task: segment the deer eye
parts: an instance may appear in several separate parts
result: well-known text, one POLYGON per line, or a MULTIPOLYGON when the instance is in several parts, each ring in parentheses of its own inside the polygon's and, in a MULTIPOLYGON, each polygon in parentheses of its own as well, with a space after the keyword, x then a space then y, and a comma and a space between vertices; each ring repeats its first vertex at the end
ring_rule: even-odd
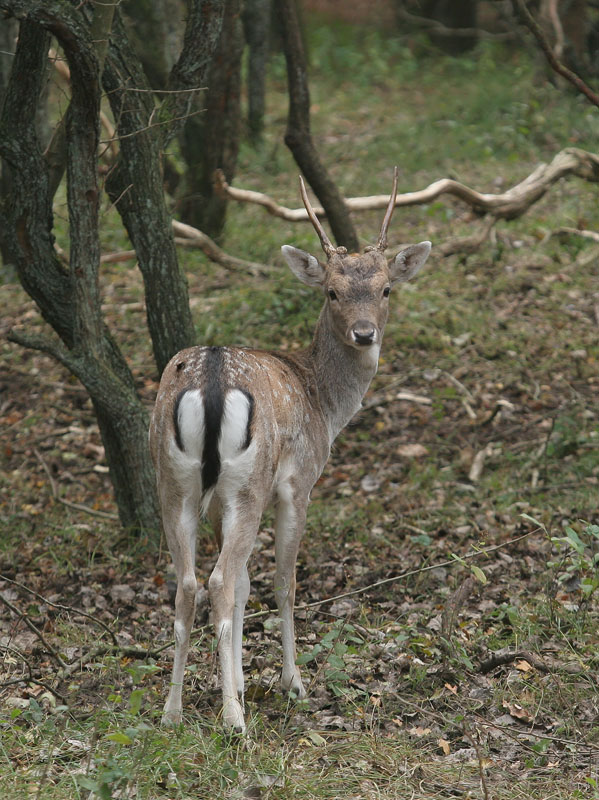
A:
POLYGON ((331 301, 337 300, 337 296, 334 290, 332 290, 332 289, 328 291, 328 295, 331 301))
POLYGON ((383 297, 387 298, 389 296, 390 292, 390 287, 388 286, 384 288, 383 293, 383 297))

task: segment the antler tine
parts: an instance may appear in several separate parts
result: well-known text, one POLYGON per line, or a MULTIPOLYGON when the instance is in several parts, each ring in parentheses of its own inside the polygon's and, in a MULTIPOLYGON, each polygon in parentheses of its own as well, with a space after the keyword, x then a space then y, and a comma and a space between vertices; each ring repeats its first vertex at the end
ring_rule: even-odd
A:
POLYGON ((398 166, 394 167, 393 183, 392 190, 389 202, 382 225, 378 241, 376 247, 379 250, 384 251, 387 247, 387 233, 392 214, 394 210, 397 192, 398 182, 398 166))
POLYGON ((310 203, 302 176, 299 176, 301 197, 309 217, 319 237, 322 247, 328 258, 330 258, 332 254, 336 252, 336 248, 331 243, 325 231, 317 217, 311 204, 310 203))

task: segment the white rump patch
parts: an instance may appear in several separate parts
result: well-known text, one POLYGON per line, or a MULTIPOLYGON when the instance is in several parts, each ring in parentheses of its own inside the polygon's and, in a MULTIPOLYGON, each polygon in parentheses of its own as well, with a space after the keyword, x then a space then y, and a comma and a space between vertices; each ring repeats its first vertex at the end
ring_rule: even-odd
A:
POLYGON ((177 418, 181 443, 186 454, 197 461, 201 461, 204 444, 204 402, 200 390, 195 389, 186 391, 179 403, 177 418))
POLYGON ((226 394, 219 444, 221 463, 235 458, 240 453, 246 440, 250 409, 250 400, 241 390, 233 389, 226 394))

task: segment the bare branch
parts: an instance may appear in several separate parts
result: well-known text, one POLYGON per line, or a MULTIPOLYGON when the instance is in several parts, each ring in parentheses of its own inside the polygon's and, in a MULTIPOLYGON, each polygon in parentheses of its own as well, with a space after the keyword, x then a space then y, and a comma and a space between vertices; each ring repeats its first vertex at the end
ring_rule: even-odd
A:
POLYGON ((267 274, 271 271, 266 265, 258 263, 246 261, 226 253, 208 236, 198 229, 176 220, 171 220, 174 233, 179 235, 175 240, 176 244, 184 246, 195 246, 202 250, 209 259, 232 271, 249 273, 260 277, 267 274))
POLYGON ((515 13, 520 16, 526 26, 536 38, 539 45, 552 69, 567 80, 580 92, 585 95, 590 102, 599 107, 599 95, 588 86, 579 76, 560 61, 553 50, 542 29, 529 10, 526 4, 525 0, 511 0, 515 13))
MULTIPOLYGON (((553 185, 562 178, 571 175, 593 183, 599 182, 599 155, 576 148, 566 148, 558 153, 549 164, 542 163, 526 178, 505 192, 499 194, 481 193, 455 180, 445 178, 435 181, 422 190, 400 194, 396 197, 395 206, 400 207, 427 204, 446 194, 454 196, 471 207, 479 215, 493 214, 494 219, 513 219, 522 215, 533 205, 540 200, 553 185)), ((306 221, 310 218, 304 208, 292 209, 279 205, 270 197, 261 193, 229 186, 221 172, 215 176, 216 184, 234 200, 262 205, 271 214, 291 222, 306 221)), ((389 194, 363 197, 345 198, 345 204, 350 211, 361 211, 385 208, 389 202, 389 194)), ((319 217, 325 216, 324 208, 314 205, 314 213, 319 217)))

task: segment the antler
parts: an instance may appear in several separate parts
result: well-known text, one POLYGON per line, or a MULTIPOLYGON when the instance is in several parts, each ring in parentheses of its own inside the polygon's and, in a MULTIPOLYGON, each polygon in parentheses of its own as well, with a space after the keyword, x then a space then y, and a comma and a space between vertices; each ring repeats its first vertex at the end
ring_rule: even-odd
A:
POLYGON ((304 182, 302 176, 299 176, 301 197, 309 217, 320 239, 322 247, 328 258, 336 252, 336 248, 332 244, 316 215, 308 198, 304 182))
POLYGON ((387 232, 392 215, 394 210, 397 192, 398 182, 398 167, 395 165, 392 190, 388 206, 386 211, 378 241, 376 247, 378 250, 383 251, 387 248, 387 232))

